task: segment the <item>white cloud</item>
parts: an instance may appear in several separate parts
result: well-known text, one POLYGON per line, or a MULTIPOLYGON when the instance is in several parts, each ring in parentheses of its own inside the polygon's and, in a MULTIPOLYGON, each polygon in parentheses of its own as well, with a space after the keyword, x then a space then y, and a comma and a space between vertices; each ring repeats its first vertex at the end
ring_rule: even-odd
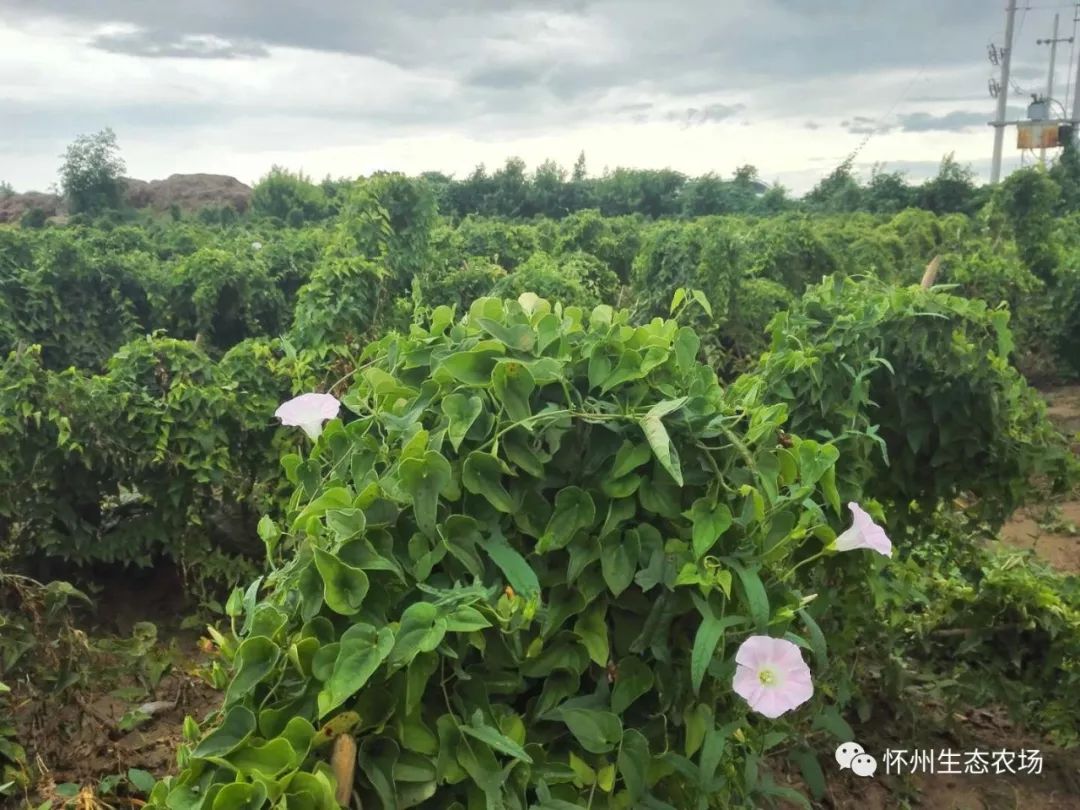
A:
MULTIPOLYGON (((212 2, 191 6, 192 29, 156 30, 147 6, 119 3, 107 15, 92 3, 78 3, 79 17, 36 17, 25 2, 17 15, 5 15, 3 6, 24 0, 0 0, 0 178, 20 188, 44 188, 54 180, 61 151, 77 134, 113 126, 131 175, 148 179, 179 172, 219 172, 252 182, 276 162, 316 175, 344 176, 380 169, 466 173, 480 161, 494 167, 513 154, 534 166, 549 157, 569 166, 583 148, 592 171, 620 165, 728 174, 741 164, 756 164, 764 177, 803 192, 865 141, 842 122, 866 118, 866 131, 882 128, 864 144, 857 160, 931 169, 948 152, 982 170, 992 144, 992 130, 976 126, 979 114, 992 115, 993 103, 984 90, 989 67, 962 20, 926 34, 934 41, 899 43, 883 38, 893 17, 898 37, 919 27, 898 8, 863 3, 853 16, 821 19, 817 8, 795 12, 796 0, 739 0, 713 12, 714 4, 688 0, 672 5, 626 0, 529 8, 527 1, 493 7, 478 17, 479 3, 440 6, 441 17, 395 16, 401 9, 383 3, 371 42, 347 54, 333 28, 332 3, 319 11, 319 29, 291 32, 287 20, 260 20, 249 32, 212 2), (761 49, 756 43, 776 40, 784 27, 798 29, 816 46, 761 49), (840 23, 853 51, 844 54, 820 45, 840 23), (971 129, 903 131, 903 120, 936 126, 973 124, 971 129), (942 58, 938 41, 962 30, 952 47, 972 54, 942 58), (187 59, 146 55, 184 47, 204 50, 187 59), (233 50, 246 58, 206 58, 233 50), (119 48, 102 50, 102 37, 119 48), (239 46, 238 33, 253 37, 239 46)), ((994 36, 997 14, 986 14, 974 36, 994 36)), ((918 0, 920 12, 950 15, 954 10, 918 0)), ((1008 165, 1019 163, 1008 139, 1008 165)))

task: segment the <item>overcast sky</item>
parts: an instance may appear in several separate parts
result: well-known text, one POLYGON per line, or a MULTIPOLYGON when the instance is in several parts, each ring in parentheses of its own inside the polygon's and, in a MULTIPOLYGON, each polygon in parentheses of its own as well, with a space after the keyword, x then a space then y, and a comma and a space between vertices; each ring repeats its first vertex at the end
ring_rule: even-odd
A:
MULTIPOLYGON (((77 134, 113 127, 131 176, 149 180, 180 172, 222 172, 252 184, 275 163, 313 175, 353 176, 377 170, 440 171, 463 176, 481 161, 492 169, 517 154, 531 166, 551 157, 569 167, 582 149, 591 175, 618 165, 728 174, 741 164, 754 163, 764 179, 803 192, 865 141, 856 161, 862 172, 880 161, 917 179, 931 174, 948 151, 986 177, 992 148, 989 43, 1003 41, 1005 0, 318 0, 0 0, 0 177, 20 190, 45 189, 55 182, 62 150, 77 134)), ((1034 40, 1051 34, 1054 0, 1031 0, 1032 9, 1019 13, 1013 78, 1025 95, 1012 95, 1013 117, 1022 114, 1029 92, 1044 89, 1049 53, 1034 40)), ((1057 97, 1065 101, 1071 50, 1067 42, 1058 51, 1057 97)), ((1060 2, 1063 36, 1073 33, 1073 8, 1060 2)), ((1006 139, 1007 168, 1019 164, 1014 131, 1006 139)))

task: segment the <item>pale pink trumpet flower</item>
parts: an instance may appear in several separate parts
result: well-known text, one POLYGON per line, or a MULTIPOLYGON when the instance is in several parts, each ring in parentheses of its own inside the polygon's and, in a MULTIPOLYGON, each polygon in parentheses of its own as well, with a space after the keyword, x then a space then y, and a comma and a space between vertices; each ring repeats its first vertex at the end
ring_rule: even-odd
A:
POLYGON ((275 412, 275 416, 281 420, 282 425, 302 428, 313 441, 317 440, 323 429, 323 422, 337 417, 340 409, 340 403, 333 395, 318 393, 305 393, 282 404, 275 412))
POLYGON ((736 654, 737 669, 733 681, 734 691, 747 701, 752 709, 769 718, 773 719, 803 704, 811 698, 814 692, 810 669, 803 658, 799 647, 790 641, 759 635, 748 637, 740 646, 736 654))

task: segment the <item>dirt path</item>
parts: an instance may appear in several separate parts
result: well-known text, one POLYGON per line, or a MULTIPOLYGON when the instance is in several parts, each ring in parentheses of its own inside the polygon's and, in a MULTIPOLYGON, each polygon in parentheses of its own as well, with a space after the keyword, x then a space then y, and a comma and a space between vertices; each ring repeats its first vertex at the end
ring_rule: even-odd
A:
MULTIPOLYGON (((1017 511, 1002 529, 1000 535, 1003 543, 1018 548, 1033 549, 1038 557, 1054 568, 1064 573, 1080 574, 1080 491, 1075 491, 1052 502, 1033 505, 1017 511)), ((1067 436, 1074 437, 1074 451, 1080 452, 1080 386, 1068 386, 1045 391, 1044 395, 1048 403, 1048 416, 1067 436)))
MULTIPOLYGON (((939 810, 1027 810, 1080 810, 1080 785, 1075 784, 1076 772, 1075 763, 1070 756, 1065 762, 1048 761, 1042 774, 1022 776, 922 775, 914 779, 920 794, 909 806, 939 810)), ((1036 556, 1058 571, 1069 574, 1080 574, 1080 491, 1074 491, 1051 502, 1033 505, 1017 511, 1000 531, 1001 544, 1035 551, 1036 556)), ((1080 438, 1080 386, 1068 386, 1045 391, 1049 417, 1066 436, 1080 438)), ((865 792, 860 802, 840 806, 861 807, 865 810, 899 806, 897 793, 886 793, 884 786, 877 784, 865 792)), ((997 749, 1044 748, 1036 740, 1021 745, 1013 734, 1003 730, 976 735, 997 749)), ((1080 452, 1080 440, 1074 440, 1073 452, 1080 452)))

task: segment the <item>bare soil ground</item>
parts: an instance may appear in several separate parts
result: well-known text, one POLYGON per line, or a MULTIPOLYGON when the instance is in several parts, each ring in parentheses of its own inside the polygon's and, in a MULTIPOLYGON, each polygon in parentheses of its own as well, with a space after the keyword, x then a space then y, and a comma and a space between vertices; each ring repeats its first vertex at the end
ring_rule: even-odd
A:
POLYGON ((79 614, 79 628, 35 652, 47 660, 46 672, 70 673, 71 684, 59 691, 53 683, 10 682, 16 738, 27 750, 33 784, 25 795, 0 800, 0 809, 35 807, 51 799, 53 808, 133 807, 138 801, 124 797, 125 787, 108 789, 109 780, 116 782, 134 768, 159 776, 174 770, 184 717, 190 716, 200 723, 220 705, 221 695, 200 676, 200 669, 209 664, 209 654, 201 647, 199 630, 183 628, 182 587, 173 570, 140 575, 127 573, 104 580, 93 611, 79 614), (63 788, 74 784, 83 791, 76 801, 66 797, 63 788))
MULTIPOLYGON (((1074 752, 1051 748, 1043 741, 1019 732, 1007 719, 1005 713, 978 708, 950 718, 950 733, 940 732, 918 742, 895 738, 897 731, 887 726, 875 732, 883 743, 877 744, 864 740, 866 750, 878 759, 878 769, 872 778, 861 777, 841 768, 830 758, 821 757, 821 765, 826 777, 827 794, 816 806, 833 810, 1009 810, 1080 810, 1080 772, 1074 752), (927 751, 1040 751, 1043 762, 1040 773, 990 773, 982 775, 959 773, 887 773, 883 760, 884 749, 889 746, 927 751)), ((926 706, 927 727, 944 728, 947 720, 935 706, 926 706)), ((804 789, 798 775, 776 773, 777 781, 804 789)), ((785 803, 782 810, 795 810, 795 806, 785 803)))
MULTIPOLYGON (((57 785, 72 784, 97 792, 103 778, 125 774, 133 767, 158 776, 170 772, 175 766, 177 748, 182 740, 181 729, 186 714, 200 720, 220 705, 220 694, 195 677, 181 665, 165 676, 154 690, 134 701, 125 696, 125 689, 137 688, 134 678, 121 678, 111 683, 109 691, 99 694, 96 689, 73 693, 70 700, 58 704, 24 692, 23 702, 16 707, 15 718, 19 739, 27 741, 40 776, 36 789, 37 801, 56 799, 56 807, 63 806, 56 791, 57 785), (156 702, 172 705, 134 728, 128 728, 124 720, 133 707, 156 702)), ((179 661, 194 661, 202 656, 196 649, 177 650, 179 661)))
MULTIPOLYGON (((1080 574, 1080 491, 1073 491, 1067 495, 1046 503, 1032 505, 1018 511, 1001 531, 1002 543, 1018 548, 1033 549, 1038 557, 1057 570, 1069 574, 1080 574)), ((1080 386, 1068 386, 1045 391, 1049 416, 1065 435, 1073 438, 1073 452, 1080 452, 1080 386)))

